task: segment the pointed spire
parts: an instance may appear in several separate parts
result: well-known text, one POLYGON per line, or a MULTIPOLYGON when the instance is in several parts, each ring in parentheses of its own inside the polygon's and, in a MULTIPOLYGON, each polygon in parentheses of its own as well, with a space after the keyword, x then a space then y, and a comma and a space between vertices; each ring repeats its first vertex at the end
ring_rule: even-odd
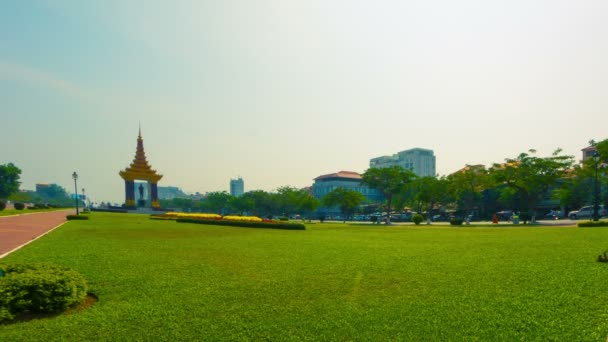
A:
POLYGON ((139 134, 137 140, 137 146, 136 150, 135 157, 133 161, 129 167, 119 173, 124 179, 128 179, 151 180, 156 182, 162 178, 162 175, 160 175, 154 170, 151 167, 146 159, 143 142, 143 138, 141 136, 141 124, 139 124, 139 134))

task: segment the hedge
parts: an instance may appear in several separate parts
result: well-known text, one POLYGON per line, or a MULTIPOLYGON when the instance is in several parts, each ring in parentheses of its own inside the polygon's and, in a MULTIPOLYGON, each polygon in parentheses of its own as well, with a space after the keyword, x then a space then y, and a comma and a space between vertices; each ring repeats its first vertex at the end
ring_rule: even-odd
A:
POLYGON ((85 215, 68 215, 66 216, 67 220, 88 220, 89 218, 89 216, 85 215))
POLYGON ((587 222, 582 222, 578 223, 577 227, 608 227, 608 221, 585 221, 587 222))
POLYGON ((306 230, 305 225, 300 223, 292 223, 282 222, 278 223, 268 222, 248 222, 221 220, 209 220, 186 218, 180 218, 175 221, 181 223, 188 223, 205 224, 212 225, 231 226, 251 228, 269 228, 276 229, 299 230, 306 230))
POLYGON ((4 275, 0 279, 0 322, 12 321, 20 315, 26 313, 45 314, 61 312, 70 307, 83 302, 87 294, 87 283, 81 274, 68 268, 42 263, 40 264, 14 264, 0 265, 0 269, 4 275))

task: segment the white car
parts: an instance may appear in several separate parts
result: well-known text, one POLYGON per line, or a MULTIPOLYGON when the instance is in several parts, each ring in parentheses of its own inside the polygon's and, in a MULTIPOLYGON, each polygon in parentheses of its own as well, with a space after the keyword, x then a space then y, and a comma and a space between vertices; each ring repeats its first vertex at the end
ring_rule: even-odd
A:
MULTIPOLYGON (((568 217, 573 220, 584 218, 592 218, 593 216, 594 206, 592 205, 590 206, 585 206, 578 210, 569 212, 568 217)), ((598 209, 598 213, 599 217, 602 217, 607 215, 607 213, 606 209, 604 205, 599 205, 598 209)))

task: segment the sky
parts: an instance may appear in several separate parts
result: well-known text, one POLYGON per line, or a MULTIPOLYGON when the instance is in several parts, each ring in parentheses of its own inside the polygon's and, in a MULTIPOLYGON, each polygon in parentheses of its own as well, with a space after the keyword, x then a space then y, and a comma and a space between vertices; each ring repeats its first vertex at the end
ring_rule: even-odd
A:
POLYGON ((7 0, 0 7, 0 165, 11 162, 22 169, 22 189, 34 189, 35 183, 56 183, 73 192, 72 172, 79 173, 78 186, 94 201, 124 201, 124 183, 117 173, 133 162, 140 123, 148 162, 163 176, 158 186, 176 186, 189 193, 229 190, 229 179, 242 176, 247 190, 272 191, 281 186, 309 187, 317 176, 342 170, 364 172, 372 158, 418 147, 435 151, 438 175, 447 175, 469 164, 491 165, 535 148, 538 156, 548 156, 558 148, 578 159, 590 140, 608 139, 608 97, 606 93, 608 78, 608 1, 512 0, 419 0, 222 0, 129 1, 7 0))

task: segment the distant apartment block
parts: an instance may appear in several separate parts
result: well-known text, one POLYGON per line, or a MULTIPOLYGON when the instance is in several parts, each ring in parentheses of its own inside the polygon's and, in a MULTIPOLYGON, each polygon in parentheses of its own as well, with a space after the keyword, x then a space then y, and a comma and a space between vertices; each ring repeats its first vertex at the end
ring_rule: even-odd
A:
POLYGON ((230 180, 230 194, 235 197, 239 197, 243 195, 244 193, 244 182, 242 178, 238 176, 238 178, 230 180))
POLYGON ((180 188, 172 186, 158 186, 157 188, 158 194, 158 198, 161 199, 166 200, 170 200, 176 198, 183 198, 189 196, 183 192, 180 188))
POLYGON ((39 194, 47 193, 45 192, 50 188, 50 184, 42 183, 38 183, 36 184, 35 185, 35 192, 39 194))
POLYGON ((422 177, 427 176, 436 176, 436 158, 432 150, 417 148, 411 149, 402 151, 390 156, 383 156, 370 159, 370 167, 377 168, 381 168, 395 166, 399 166, 411 170, 417 175, 422 177))
POLYGON ((312 187, 312 195, 317 199, 322 200, 323 197, 335 189, 340 187, 359 192, 364 195, 369 202, 374 203, 380 202, 384 200, 384 198, 381 192, 375 189, 373 189, 361 184, 362 178, 359 173, 350 171, 340 171, 338 172, 319 176, 314 179, 314 183, 312 187))
POLYGON ((593 158, 596 154, 597 153, 597 149, 596 146, 592 145, 582 149, 583 154, 583 158, 582 160, 584 161, 589 158, 593 158))

